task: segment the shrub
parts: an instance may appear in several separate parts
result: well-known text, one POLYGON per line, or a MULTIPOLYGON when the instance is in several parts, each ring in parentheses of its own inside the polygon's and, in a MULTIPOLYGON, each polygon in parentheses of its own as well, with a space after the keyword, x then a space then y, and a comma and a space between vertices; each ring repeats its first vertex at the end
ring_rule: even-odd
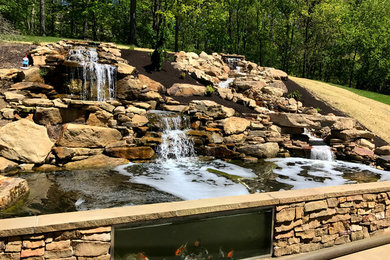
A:
POLYGON ((302 98, 302 94, 297 90, 296 90, 292 92, 287 95, 288 98, 293 98, 297 100, 300 100, 302 98))
POLYGON ((206 93, 209 97, 210 96, 215 92, 215 89, 212 87, 214 86, 209 85, 207 86, 206 87, 206 93))

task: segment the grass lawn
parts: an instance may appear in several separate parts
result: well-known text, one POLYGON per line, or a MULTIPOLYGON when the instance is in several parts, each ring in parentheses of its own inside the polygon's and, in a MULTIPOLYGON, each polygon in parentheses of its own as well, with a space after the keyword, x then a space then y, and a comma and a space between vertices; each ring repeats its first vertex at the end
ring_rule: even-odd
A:
MULTIPOLYGON (((357 89, 344 86, 332 83, 320 81, 317 82, 320 82, 325 83, 330 85, 333 86, 345 89, 354 93, 361 96, 372 99, 385 104, 390 105, 390 95, 387 95, 374 92, 370 91, 357 89)), ((318 80, 314 80, 312 81, 316 81, 318 80)))
MULTIPOLYGON (((42 44, 55 43, 63 39, 78 40, 82 40, 80 39, 75 39, 59 37, 44 36, 40 36, 18 35, 8 35, 0 34, 0 41, 25 43, 28 44, 39 44, 44 43, 42 44)), ((153 52, 154 50, 153 49, 145 48, 134 47, 134 45, 121 44, 119 43, 115 44, 121 49, 131 49, 141 51, 153 52)), ((168 51, 168 53, 174 53, 169 51, 168 51)))

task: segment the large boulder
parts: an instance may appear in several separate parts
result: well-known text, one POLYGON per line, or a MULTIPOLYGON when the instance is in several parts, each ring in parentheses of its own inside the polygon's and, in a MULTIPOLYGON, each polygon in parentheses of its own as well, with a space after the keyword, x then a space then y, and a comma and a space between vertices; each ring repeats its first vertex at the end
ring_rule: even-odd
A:
POLYGON ((127 164, 129 161, 125 159, 121 158, 114 158, 101 154, 100 154, 88 158, 83 160, 78 161, 70 162, 64 165, 65 169, 70 170, 80 169, 99 168, 103 168, 112 167, 120 165, 127 164))
POLYGON ((21 178, 14 178, 2 176, 0 174, 0 210, 3 210, 7 208, 17 201, 29 192, 29 188, 26 180, 21 178))
POLYGON ((11 160, 27 163, 43 163, 45 159, 51 150, 53 145, 49 138, 46 128, 26 119, 23 119, 18 121, 10 123, 0 128, 0 155, 11 160))
POLYGON ((32 67, 27 70, 23 70, 24 76, 24 81, 31 82, 37 82, 44 83, 44 80, 41 74, 41 69, 38 67, 32 67))
POLYGON ((285 93, 283 89, 269 86, 262 88, 262 91, 267 94, 278 97, 284 96, 282 95, 285 93))
POLYGON ((265 74, 271 78, 277 80, 286 80, 288 79, 288 75, 284 71, 275 69, 276 68, 271 68, 267 67, 269 68, 265 68, 265 74))
POLYGON ((261 158, 272 158, 276 156, 279 151, 279 147, 277 143, 273 142, 267 142, 269 143, 255 144, 246 144, 241 146, 237 149, 238 151, 247 155, 253 156, 261 158))
POLYGON ((374 134, 368 131, 364 130, 352 129, 347 129, 349 130, 344 130, 339 133, 336 134, 337 137, 342 139, 345 140, 351 140, 361 138, 368 139, 372 139, 376 136, 374 134))
POLYGON ((12 171, 17 169, 18 168, 18 164, 5 158, 1 157, 0 158, 0 173, 12 171))
POLYGON ((57 143, 59 146, 72 147, 80 147, 93 148, 104 147, 110 144, 121 140, 122 136, 118 130, 110 128, 94 126, 75 124, 65 124, 61 129, 57 143))
POLYGON ((146 76, 142 74, 139 74, 138 77, 140 82, 142 86, 145 86, 148 90, 156 92, 164 93, 165 91, 165 87, 159 82, 153 80, 146 76))
POLYGON ((120 99, 137 99, 143 88, 143 87, 139 79, 135 78, 132 76, 128 76, 124 78, 117 81, 117 98, 120 99))
POLYGON ((129 75, 133 74, 136 70, 136 68, 132 66, 125 63, 119 62, 120 63, 116 64, 117 66, 117 70, 119 74, 125 75, 129 75))
POLYGON ((52 92, 54 89, 54 87, 50 85, 45 84, 40 82, 19 82, 14 84, 9 88, 12 90, 26 90, 44 92, 42 93, 52 92))
POLYGON ((106 148, 105 151, 108 155, 115 157, 123 158, 131 160, 142 160, 151 159, 155 157, 155 153, 153 149, 152 148, 148 146, 143 146, 145 147, 120 147, 106 148))
POLYGON ((207 100, 193 100, 189 105, 191 110, 194 112, 201 112, 208 116, 216 118, 225 118, 233 116, 235 114, 235 110, 233 108, 229 108, 219 104, 213 101, 207 100))
POLYGON ((206 87, 197 85, 189 84, 187 84, 175 83, 167 91, 169 95, 174 96, 204 96, 206 93, 206 87))
POLYGON ((51 107, 49 108, 37 107, 36 111, 34 115, 34 121, 40 124, 47 125, 54 125, 62 123, 62 117, 59 109, 57 108, 51 107))
POLYGON ((236 117, 231 117, 226 119, 225 119, 223 123, 223 127, 226 134, 230 135, 231 134, 236 134, 244 132, 250 125, 250 121, 244 118, 236 117))

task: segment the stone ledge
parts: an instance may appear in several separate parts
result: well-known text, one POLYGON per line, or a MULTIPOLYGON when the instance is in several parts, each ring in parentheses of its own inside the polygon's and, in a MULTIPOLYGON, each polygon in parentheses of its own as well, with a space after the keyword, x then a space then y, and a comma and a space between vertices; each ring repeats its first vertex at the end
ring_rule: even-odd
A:
POLYGON ((284 204, 306 201, 310 201, 340 196, 353 195, 368 193, 377 193, 390 191, 390 181, 385 182, 369 183, 337 186, 295 190, 264 193, 227 197, 165 203, 133 206, 76 212, 44 215, 0 220, 0 237, 4 237, 20 235, 32 234, 92 227, 106 226, 152 220, 173 218, 178 217, 236 210, 251 208, 273 206, 284 204))

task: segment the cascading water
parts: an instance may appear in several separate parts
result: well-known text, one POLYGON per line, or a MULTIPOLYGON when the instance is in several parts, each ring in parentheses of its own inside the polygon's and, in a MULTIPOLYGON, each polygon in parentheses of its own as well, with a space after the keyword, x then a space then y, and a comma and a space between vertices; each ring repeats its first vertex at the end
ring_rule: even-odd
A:
POLYGON ((164 130, 162 136, 162 142, 158 150, 159 160, 165 161, 169 159, 181 159, 189 157, 194 157, 195 155, 193 144, 191 140, 187 136, 184 130, 181 129, 182 121, 180 116, 176 116, 174 117, 165 117, 161 118, 162 122, 164 126, 164 130))
POLYGON ((331 152, 331 148, 324 143, 323 139, 315 137, 306 129, 304 129, 304 134, 308 136, 309 138, 309 143, 310 143, 312 147, 311 152, 310 159, 317 160, 329 161, 333 161, 334 159, 334 155, 332 151, 331 152))
POLYGON ((227 172, 245 178, 251 178, 256 176, 251 171, 247 171, 240 167, 219 160, 209 161, 203 161, 198 159, 195 154, 193 144, 186 134, 186 119, 179 116, 156 114, 163 125, 162 142, 157 150, 158 156, 157 160, 152 163, 138 164, 132 164, 118 167, 117 170, 123 174, 131 177, 130 181, 134 183, 146 185, 163 192, 168 193, 185 200, 207 198, 234 195, 248 194, 246 187, 227 178, 217 175, 212 171, 214 170, 227 172))
POLYGON ((102 64, 98 63, 99 58, 96 49, 92 48, 84 49, 86 48, 81 48, 77 49, 70 49, 69 54, 68 60, 78 62, 82 69, 81 73, 70 73, 73 80, 77 77, 81 77, 82 83, 82 89, 80 95, 83 100, 91 100, 104 101, 108 99, 114 99, 116 96, 116 74, 117 70, 115 66, 113 66, 106 64, 102 64))

